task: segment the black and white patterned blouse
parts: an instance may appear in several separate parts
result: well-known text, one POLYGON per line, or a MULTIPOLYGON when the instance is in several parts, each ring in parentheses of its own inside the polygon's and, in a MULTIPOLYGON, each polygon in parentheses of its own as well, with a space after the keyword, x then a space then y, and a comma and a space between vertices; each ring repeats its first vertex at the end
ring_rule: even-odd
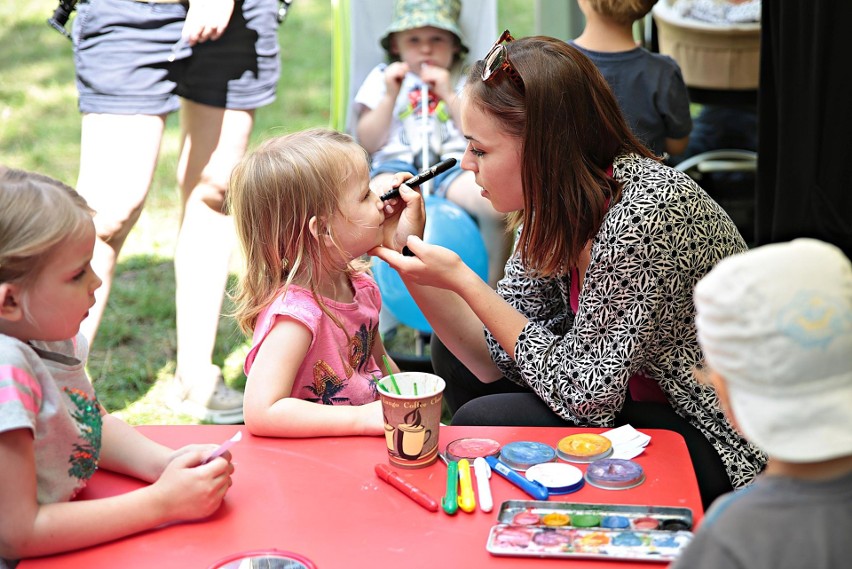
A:
POLYGON ((628 379, 639 370, 659 384, 674 409, 702 432, 719 452, 735 488, 747 484, 762 468, 767 457, 737 433, 725 418, 713 388, 695 381, 692 370, 703 358, 695 336, 693 287, 721 258, 746 250, 746 244, 728 215, 687 175, 647 158, 626 154, 614 160, 613 175, 623 186, 623 197, 608 212, 591 248, 591 259, 580 290, 579 309, 575 315, 569 303, 570 276, 539 278, 527 275, 517 256, 511 257, 497 292, 530 320, 518 338, 513 360, 486 329, 486 337, 493 360, 508 379, 531 388, 558 416, 582 426, 610 426, 625 401, 628 379))

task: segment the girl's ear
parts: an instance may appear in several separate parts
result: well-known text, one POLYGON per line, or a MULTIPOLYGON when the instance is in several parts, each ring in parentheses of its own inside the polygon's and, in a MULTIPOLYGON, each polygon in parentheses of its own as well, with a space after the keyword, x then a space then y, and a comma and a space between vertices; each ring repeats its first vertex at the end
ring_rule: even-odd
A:
POLYGON ((308 227, 310 232, 314 239, 319 240, 320 237, 329 238, 331 237, 331 232, 330 227, 326 226, 325 229, 321 229, 319 220, 316 216, 312 216, 309 221, 308 227))
POLYGON ((8 283, 2 283, 0 286, 0 319, 11 321, 18 321, 24 315, 19 300, 20 290, 18 286, 8 283))
POLYGON ((310 232, 312 236, 316 239, 318 236, 318 221, 316 216, 312 216, 309 221, 308 226, 310 232))
POLYGON ((315 240, 319 240, 320 234, 319 220, 318 220, 317 216, 312 216, 309 221, 308 227, 310 232, 312 236, 315 240))

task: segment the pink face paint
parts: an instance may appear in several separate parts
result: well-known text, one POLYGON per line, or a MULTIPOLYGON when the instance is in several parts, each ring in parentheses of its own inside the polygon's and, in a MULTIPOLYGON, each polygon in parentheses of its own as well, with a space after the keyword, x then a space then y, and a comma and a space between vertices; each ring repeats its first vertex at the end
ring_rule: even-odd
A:
POLYGON ((633 527, 636 529, 651 530, 659 528, 659 522, 657 519, 650 517, 640 517, 633 520, 633 527))
POLYGON ((495 456, 499 454, 501 447, 500 443, 495 440, 486 438, 461 438, 448 443, 446 449, 446 453, 449 459, 457 461, 464 458, 471 461, 478 457, 495 456))

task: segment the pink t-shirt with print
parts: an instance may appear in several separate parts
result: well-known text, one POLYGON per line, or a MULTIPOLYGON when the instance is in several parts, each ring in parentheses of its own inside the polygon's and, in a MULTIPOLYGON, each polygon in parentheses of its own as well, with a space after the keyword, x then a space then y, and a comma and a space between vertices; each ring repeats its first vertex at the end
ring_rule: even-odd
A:
POLYGON ((374 379, 384 375, 371 352, 378 333, 378 318, 381 305, 380 292, 374 280, 366 274, 358 274, 351 279, 355 294, 353 303, 343 303, 323 298, 326 308, 333 313, 344 326, 345 332, 321 309, 309 290, 299 286, 292 285, 260 314, 253 336, 253 345, 246 358, 245 371, 248 375, 258 350, 279 317, 289 317, 303 324, 312 332, 312 340, 308 351, 299 368, 290 397, 330 405, 361 405, 377 400, 378 395, 374 379))

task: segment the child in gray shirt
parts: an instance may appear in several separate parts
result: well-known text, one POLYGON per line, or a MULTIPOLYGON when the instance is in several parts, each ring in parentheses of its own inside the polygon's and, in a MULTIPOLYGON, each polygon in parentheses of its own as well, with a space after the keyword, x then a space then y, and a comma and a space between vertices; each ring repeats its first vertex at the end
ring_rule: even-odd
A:
POLYGON ((708 374, 732 423, 770 457, 765 470, 750 486, 719 498, 709 509, 692 542, 675 563, 675 569, 725 568, 832 568, 848 566, 852 551, 852 405, 852 264, 837 247, 811 239, 800 239, 787 243, 768 245, 722 260, 695 288, 697 336, 709 367, 708 374))

